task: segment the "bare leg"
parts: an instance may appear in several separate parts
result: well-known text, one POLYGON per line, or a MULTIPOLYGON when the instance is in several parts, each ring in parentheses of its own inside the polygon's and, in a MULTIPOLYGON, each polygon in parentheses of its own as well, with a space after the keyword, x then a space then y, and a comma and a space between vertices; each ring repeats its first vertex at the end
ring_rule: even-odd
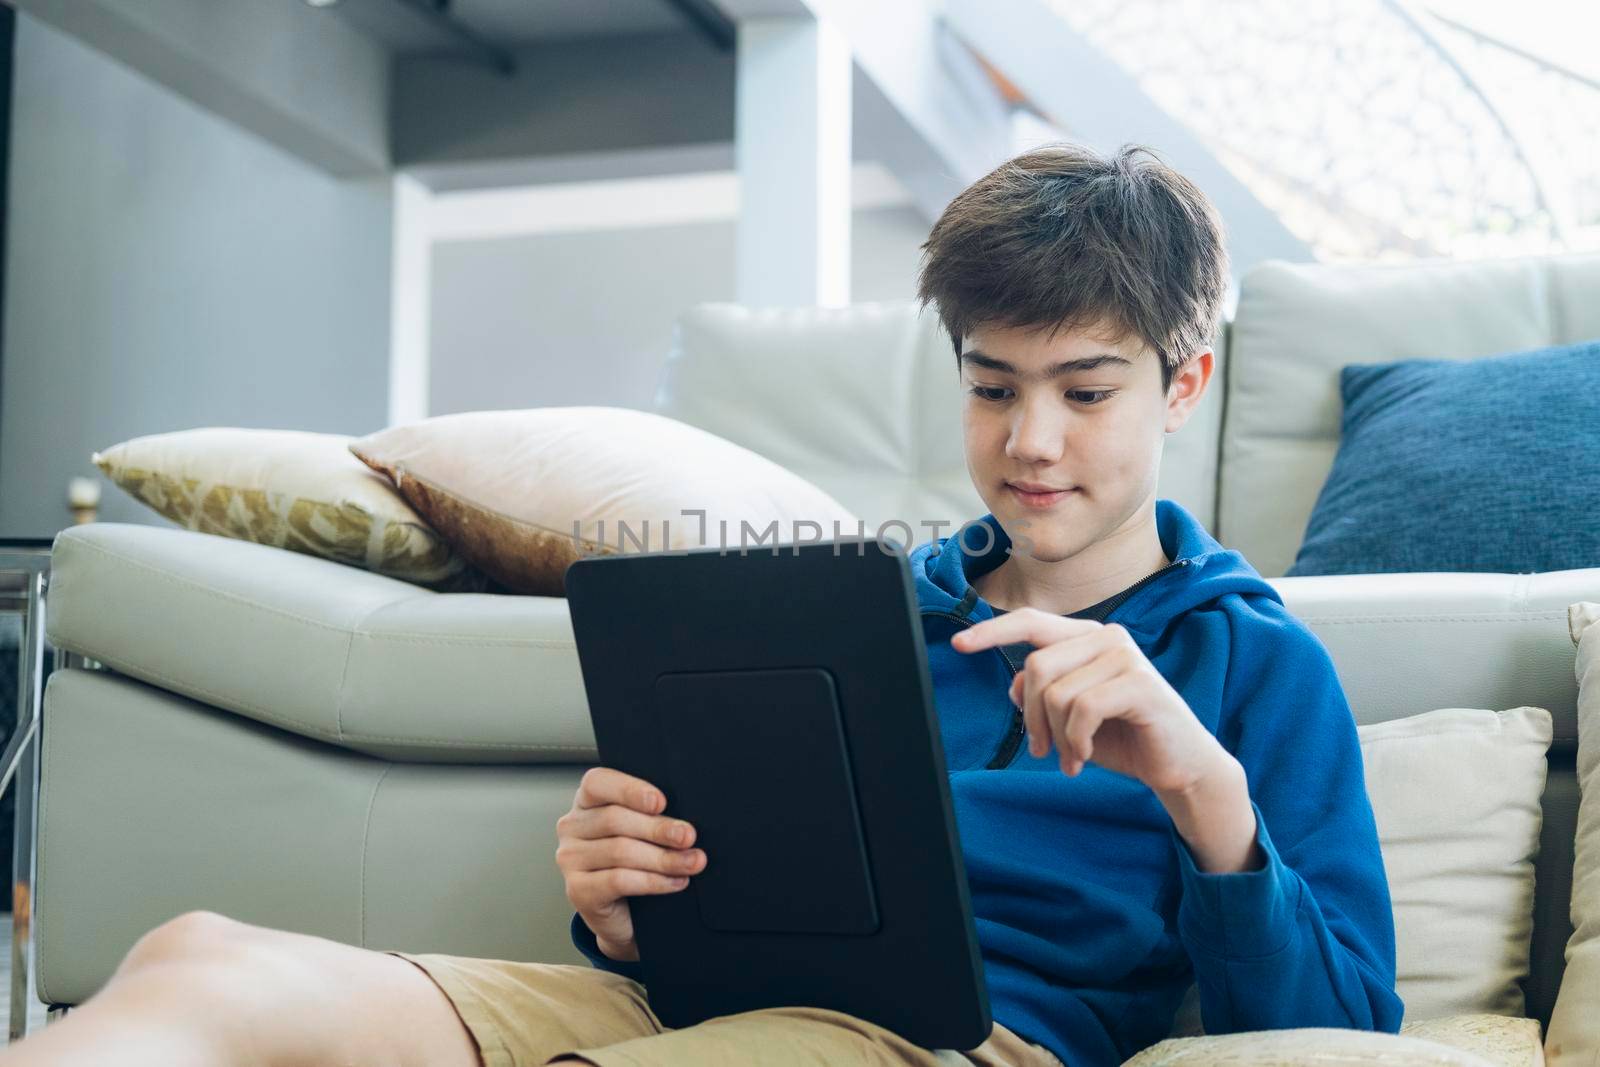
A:
POLYGON ((475 1044, 447 998, 422 971, 400 958, 315 937, 254 926, 207 912, 190 912, 151 930, 132 947, 106 986, 62 1019, 0 1053, 0 1067, 72 1064, 179 1067, 365 1067, 481 1067, 475 1044))

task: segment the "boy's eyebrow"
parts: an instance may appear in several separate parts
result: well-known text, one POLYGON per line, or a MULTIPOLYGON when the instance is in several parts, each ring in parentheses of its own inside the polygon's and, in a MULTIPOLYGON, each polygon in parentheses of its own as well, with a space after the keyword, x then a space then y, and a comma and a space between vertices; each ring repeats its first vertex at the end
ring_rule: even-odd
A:
MULTIPOLYGON (((1047 368, 1044 378, 1052 379, 1076 372, 1090 370, 1109 365, 1133 366, 1132 362, 1120 356, 1107 353, 1054 363, 1047 368)), ((974 350, 961 353, 960 361, 1003 373, 1016 374, 1016 368, 1008 362, 986 355, 979 351, 974 350)))

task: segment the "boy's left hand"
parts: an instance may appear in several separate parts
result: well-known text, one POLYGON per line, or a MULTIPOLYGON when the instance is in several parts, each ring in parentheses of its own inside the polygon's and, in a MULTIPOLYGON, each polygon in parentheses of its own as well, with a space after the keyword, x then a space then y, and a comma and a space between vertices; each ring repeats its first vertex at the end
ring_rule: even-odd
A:
POLYGON ((1022 641, 1036 646, 1011 684, 1011 700, 1022 709, 1032 756, 1044 756, 1054 742, 1064 773, 1075 777, 1090 758, 1107 768, 1141 780, 1159 795, 1184 794, 1225 768, 1231 757, 1144 654, 1123 626, 1051 614, 1035 608, 1020 608, 960 632, 951 639, 952 647, 963 654, 1022 641))

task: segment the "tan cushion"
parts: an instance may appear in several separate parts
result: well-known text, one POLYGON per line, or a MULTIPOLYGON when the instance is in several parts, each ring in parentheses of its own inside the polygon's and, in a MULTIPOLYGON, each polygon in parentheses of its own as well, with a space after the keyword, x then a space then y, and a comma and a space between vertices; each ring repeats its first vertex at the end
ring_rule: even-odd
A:
POLYGON ((485 583, 386 481, 349 456, 346 436, 308 432, 212 427, 138 437, 93 454, 92 460, 113 482, 166 518, 192 530, 298 551, 444 591, 481 590, 485 583))
POLYGON ((1551 1020, 1546 1051, 1553 1064, 1592 1064, 1600 1060, 1600 957, 1600 602, 1584 601, 1569 606, 1569 631, 1577 646, 1578 718, 1579 737, 1577 763, 1581 795, 1576 836, 1571 914, 1574 931, 1567 945, 1567 964, 1551 1020))
POLYGON ((1551 715, 1543 708, 1520 707, 1509 710, 1445 709, 1359 728, 1368 792, 1372 802, 1395 914, 1398 988, 1408 1021, 1470 1013, 1521 1016, 1525 1008, 1521 982, 1528 972, 1534 889, 1534 859, 1538 850, 1547 751, 1552 737, 1551 715))
POLYGON ((1532 1019, 1481 1014, 1470 1014, 1404 1024, 1399 1035, 1330 1028, 1305 1028, 1168 1039, 1146 1049, 1126 1062, 1125 1067, 1256 1067, 1313 1064, 1323 1067, 1378 1065, 1437 1065, 1441 1067, 1535 1067, 1543 1062, 1538 1023, 1532 1019))
POLYGON ((389 476, 405 498, 467 558, 513 592, 561 596, 567 566, 582 555, 623 551, 657 551, 719 546, 735 550, 803 540, 826 540, 861 533, 855 516, 822 490, 770 460, 708 432, 662 415, 622 408, 577 406, 463 413, 437 417, 381 431, 353 442, 349 448, 366 463, 389 476))

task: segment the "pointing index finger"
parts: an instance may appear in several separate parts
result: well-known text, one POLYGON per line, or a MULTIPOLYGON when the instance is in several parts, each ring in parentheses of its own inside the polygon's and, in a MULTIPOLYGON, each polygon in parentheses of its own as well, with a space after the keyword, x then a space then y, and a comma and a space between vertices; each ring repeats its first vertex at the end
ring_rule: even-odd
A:
POLYGON ((954 635, 951 640, 952 647, 961 652, 972 652, 1005 644, 1024 642, 1040 647, 1090 632, 1101 625, 1093 620, 1069 618, 1030 608, 1022 608, 991 619, 982 621, 954 635))

